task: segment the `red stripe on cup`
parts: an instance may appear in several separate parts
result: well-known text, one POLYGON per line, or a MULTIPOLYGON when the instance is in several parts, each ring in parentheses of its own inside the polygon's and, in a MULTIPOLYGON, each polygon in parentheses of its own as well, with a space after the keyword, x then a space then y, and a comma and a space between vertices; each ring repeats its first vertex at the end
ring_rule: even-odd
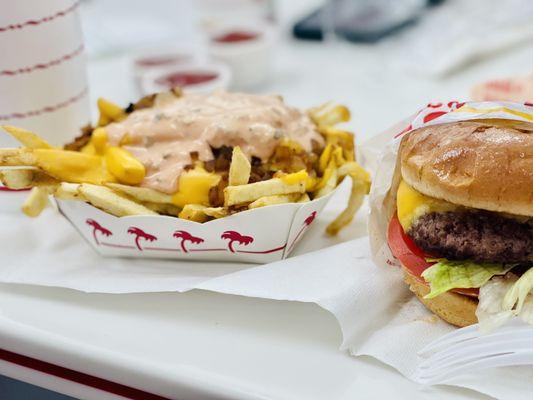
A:
POLYGON ((170 399, 138 389, 127 386, 80 372, 43 361, 6 350, 0 349, 0 359, 11 363, 50 375, 110 393, 119 396, 134 400, 168 400, 170 399))
POLYGON ((88 89, 86 86, 81 92, 70 98, 64 101, 54 105, 44 107, 44 108, 36 110, 32 110, 25 112, 8 114, 4 115, 0 115, 0 121, 4 120, 21 119, 38 116, 42 114, 51 113, 63 108, 67 107, 72 104, 75 103, 88 94, 88 89))
POLYGON ((0 27, 0 33, 8 31, 22 29, 29 26, 37 26, 44 23, 50 22, 56 19, 63 17, 72 12, 77 8, 80 2, 76 1, 69 7, 63 10, 58 11, 54 14, 37 19, 28 20, 20 23, 11 24, 6 26, 0 27))
POLYGON ((43 70, 60 64, 76 57, 82 53, 84 48, 83 43, 78 47, 73 52, 66 54, 59 58, 43 63, 36 64, 32 66, 23 67, 13 70, 0 70, 0 76, 13 76, 21 74, 29 73, 33 72, 37 70, 43 70))

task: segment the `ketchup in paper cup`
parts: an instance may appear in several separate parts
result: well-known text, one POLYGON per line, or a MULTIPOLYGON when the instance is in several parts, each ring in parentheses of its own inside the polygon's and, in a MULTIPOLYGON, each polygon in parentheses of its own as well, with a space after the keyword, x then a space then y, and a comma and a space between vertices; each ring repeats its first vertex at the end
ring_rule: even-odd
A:
POLYGON ((219 34, 218 36, 214 36, 211 40, 216 43, 225 43, 229 44, 246 42, 255 40, 259 38, 261 34, 257 32, 241 30, 230 31, 223 33, 219 34))
POLYGON ((145 95, 147 94, 166 91, 177 86, 183 88, 184 92, 193 93, 209 93, 219 89, 227 89, 231 78, 231 74, 227 66, 221 64, 212 63, 204 65, 198 64, 187 64, 175 66, 173 65, 167 67, 155 68, 143 75, 140 82, 141 90, 145 95))
POLYGON ((256 86, 262 83, 269 78, 271 70, 272 53, 275 35, 273 28, 269 26, 259 24, 256 26, 240 25, 230 26, 212 31, 208 33, 209 39, 208 52, 212 59, 226 63, 230 68, 233 74, 232 87, 239 89, 244 89, 256 86))

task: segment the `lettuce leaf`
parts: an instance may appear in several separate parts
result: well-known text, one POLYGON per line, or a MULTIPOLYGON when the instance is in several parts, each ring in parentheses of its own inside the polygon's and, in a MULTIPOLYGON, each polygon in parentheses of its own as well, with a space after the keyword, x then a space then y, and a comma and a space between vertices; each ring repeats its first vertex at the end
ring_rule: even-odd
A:
POLYGON ((478 299, 479 301, 476 311, 476 316, 479 323, 479 328, 482 333, 489 333, 510 320, 513 316, 513 311, 503 309, 503 300, 506 294, 513 285, 517 279, 516 275, 510 274, 504 277, 497 277, 492 279, 480 288, 478 299))
POLYGON ((509 321, 512 317, 516 316, 528 324, 533 324, 533 294, 531 290, 533 286, 533 268, 532 268, 519 278, 513 274, 509 274, 504 277, 499 277, 492 279, 480 289, 478 307, 476 311, 476 315, 478 319, 481 332, 489 332, 509 321))
POLYGON ((489 281, 494 275, 504 275, 517 264, 481 263, 477 263, 469 261, 451 261, 446 259, 428 260, 429 261, 438 261, 433 265, 422 273, 422 277, 430 284, 430 292, 424 297, 430 299, 454 288, 479 288, 489 281))
POLYGON ((533 268, 531 268, 519 278, 508 291, 504 297, 502 307, 506 310, 510 310, 515 309, 515 315, 519 314, 523 307, 526 298, 533 288, 533 268))

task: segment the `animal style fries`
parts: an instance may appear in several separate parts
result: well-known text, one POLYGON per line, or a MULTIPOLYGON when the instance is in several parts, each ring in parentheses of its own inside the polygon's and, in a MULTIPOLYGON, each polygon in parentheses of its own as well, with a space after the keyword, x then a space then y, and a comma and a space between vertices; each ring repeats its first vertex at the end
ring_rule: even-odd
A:
POLYGON ((331 193, 347 175, 352 179, 352 189, 347 208, 327 228, 328 233, 335 234, 350 222, 370 188, 369 174, 355 162, 353 134, 336 128, 337 124, 348 121, 351 115, 346 107, 327 104, 305 113, 285 105, 279 96, 259 96, 218 92, 211 95, 182 95, 180 90, 148 96, 124 109, 102 98, 98 102, 100 116, 97 127, 85 127, 82 135, 63 148, 54 147, 34 133, 6 125, 3 129, 24 146, 17 149, 0 149, 0 180, 5 186, 16 189, 33 188, 22 209, 28 216, 36 216, 47 206, 49 195, 65 200, 83 201, 115 216, 164 214, 199 222, 225 217, 239 211, 279 204, 308 202, 331 193))

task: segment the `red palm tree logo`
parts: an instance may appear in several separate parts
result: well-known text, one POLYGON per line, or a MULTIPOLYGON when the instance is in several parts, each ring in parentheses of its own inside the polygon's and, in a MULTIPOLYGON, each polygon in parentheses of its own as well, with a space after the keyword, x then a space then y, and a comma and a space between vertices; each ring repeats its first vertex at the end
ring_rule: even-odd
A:
POLYGON ((92 232, 94 240, 97 245, 100 245, 97 233, 99 232, 104 236, 108 237, 112 235, 112 232, 109 230, 100 225, 99 223, 92 219, 88 219, 87 218, 86 223, 87 224, 93 228, 93 232, 92 232))
POLYGON ((318 212, 314 211, 304 220, 304 224, 307 226, 309 226, 315 219, 317 215, 317 213, 318 212))
POLYGON ((142 239, 151 242, 158 240, 156 239, 158 238, 153 235, 149 234, 145 232, 141 229, 137 227, 132 227, 128 228, 127 233, 130 234, 135 235, 135 243, 138 250, 143 251, 143 250, 140 244, 140 240, 142 239))
POLYGON ((317 213, 318 212, 314 211, 304 220, 302 227, 301 226, 300 230, 294 239, 289 247, 288 252, 290 252, 303 233, 314 221, 316 219, 317 213))
POLYGON ((180 244, 181 248, 184 253, 188 253, 188 251, 185 245, 187 241, 191 242, 193 244, 199 244, 204 242, 204 239, 192 235, 188 232, 181 230, 179 230, 174 232, 173 237, 179 239, 181 239, 180 244))
POLYGON ((229 240, 228 247, 231 252, 234 253, 236 252, 233 246, 233 243, 236 242, 242 245, 246 246, 254 241, 253 237, 249 236, 245 236, 235 231, 225 231, 221 236, 222 240, 223 239, 229 240))

